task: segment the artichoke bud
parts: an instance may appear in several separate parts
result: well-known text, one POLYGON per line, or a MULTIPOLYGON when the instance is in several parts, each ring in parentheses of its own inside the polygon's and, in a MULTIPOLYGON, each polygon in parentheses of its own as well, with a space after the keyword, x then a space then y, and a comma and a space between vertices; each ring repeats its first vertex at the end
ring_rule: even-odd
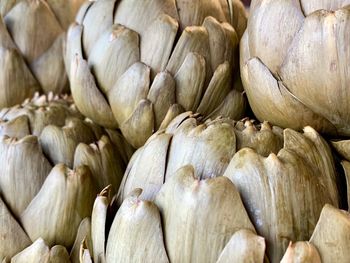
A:
POLYGON ((3 18, 0 22, 0 31, 1 39, 0 43, 1 51, 0 62, 2 70, 0 75, 1 91, 0 108, 11 106, 21 102, 25 99, 34 95, 36 91, 48 93, 52 91, 56 93, 68 92, 68 81, 65 70, 62 50, 65 42, 65 35, 64 31, 73 20, 78 8, 82 4, 82 0, 73 1, 66 3, 63 1, 45 1, 41 0, 35 1, 30 0, 22 1, 13 1, 3 0, 0 5, 0 12, 3 18))
POLYGON ((293 244, 291 241, 281 261, 281 263, 308 263, 306 262, 315 263, 320 263, 322 262, 319 254, 315 246, 308 242, 304 242, 300 241, 293 244))
POLYGON ((177 103, 186 110, 198 111, 207 116, 216 117, 220 115, 240 118, 245 108, 244 97, 234 84, 238 74, 231 73, 235 68, 235 55, 240 36, 237 32, 242 32, 246 15, 243 6, 235 3, 208 1, 203 4, 198 1, 156 1, 152 2, 122 1, 117 4, 113 1, 98 1, 83 6, 77 17, 77 22, 69 30, 65 51, 73 97, 80 111, 95 122, 107 128, 119 127, 129 143, 136 148, 141 147, 154 132, 166 126, 175 115, 180 113, 178 107, 170 108, 177 103), (106 10, 115 10, 112 13, 106 10))

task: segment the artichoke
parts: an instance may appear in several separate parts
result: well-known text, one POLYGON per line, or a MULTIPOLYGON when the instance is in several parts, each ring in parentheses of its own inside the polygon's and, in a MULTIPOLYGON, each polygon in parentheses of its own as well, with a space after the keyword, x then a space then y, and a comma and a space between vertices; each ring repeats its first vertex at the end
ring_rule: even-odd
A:
POLYGON ((200 112, 206 116, 215 117, 221 115, 233 118, 240 118, 244 111, 245 102, 238 74, 238 59, 236 55, 237 47, 246 25, 246 16, 244 7, 239 0, 220 1, 212 0, 199 1, 181 0, 153 0, 149 1, 127 0, 99 0, 84 4, 77 15, 77 22, 70 27, 67 38, 66 53, 66 65, 70 81, 72 94, 79 111, 99 125, 109 128, 119 128, 128 141, 136 148, 142 146, 152 133, 167 124, 175 116, 185 110, 200 112))
POLYGON ((108 213, 111 202, 107 188, 96 198, 91 219, 91 245, 85 247, 85 254, 93 257, 93 262, 155 262, 217 262, 230 262, 239 258, 243 260, 253 259, 253 262, 262 262, 264 257, 265 245, 264 239, 256 235, 253 227, 244 208, 238 192, 230 180, 225 177, 211 178, 202 180, 195 177, 193 167, 189 165, 181 168, 162 186, 154 201, 143 200, 140 196, 142 189, 135 189, 124 201, 115 215, 109 231, 107 226, 112 217, 108 213))
POLYGON ((20 103, 27 98, 33 96, 36 91, 52 92, 59 93, 68 89, 68 80, 65 71, 63 56, 63 46, 65 39, 65 31, 73 20, 75 15, 83 0, 74 0, 70 1, 60 0, 2 0, 0 3, 0 13, 3 19, 0 19, 0 65, 1 69, 0 74, 0 108, 7 107, 20 103))
POLYGON ((0 227, 0 260, 6 257, 10 258, 37 240, 28 250, 23 251, 24 255, 38 247, 46 250, 54 245, 62 245, 68 249, 73 245, 80 222, 86 217, 90 215, 96 194, 107 184, 112 184, 116 187, 110 190, 116 192, 122 178, 128 150, 127 145, 121 136, 115 131, 107 131, 89 121, 83 119, 82 115, 78 113, 68 98, 51 96, 37 96, 21 105, 1 110, 0 115, 0 163, 4 164, 0 166, 0 213, 2 217, 0 227))
POLYGON ((195 169, 195 177, 201 179, 214 178, 223 175, 231 180, 237 188, 251 220, 258 234, 266 238, 266 246, 267 254, 271 262, 278 262, 282 257, 290 241, 309 239, 315 227, 323 206, 328 203, 338 208, 338 201, 337 177, 331 152, 328 145, 312 127, 306 127, 303 134, 289 129, 283 130, 277 127, 271 127, 267 122, 257 125, 248 120, 237 122, 227 119, 208 120, 202 123, 198 114, 184 113, 174 119, 164 131, 158 132, 148 139, 145 145, 137 150, 132 157, 125 172, 118 194, 118 204, 126 199, 129 193, 136 188, 143 188, 141 198, 154 201, 164 182, 170 180, 177 170, 186 165, 192 165, 195 169))
POLYGON ((305 126, 310 125, 320 132, 329 134, 350 135, 350 110, 348 101, 350 100, 350 48, 350 16, 349 1, 345 0, 300 0, 278 0, 274 1, 266 0, 256 0, 251 3, 250 18, 244 36, 242 37, 240 54, 241 58, 241 77, 250 105, 256 116, 260 120, 266 120, 275 125, 301 130, 305 126))
POLYGON ((345 263, 350 261, 350 246, 348 241, 350 238, 350 215, 348 212, 334 208, 330 205, 325 205, 322 211, 318 222, 309 242, 301 242, 301 241, 289 246, 281 262, 282 263, 291 263, 295 262, 304 263, 309 263, 334 262, 345 263))

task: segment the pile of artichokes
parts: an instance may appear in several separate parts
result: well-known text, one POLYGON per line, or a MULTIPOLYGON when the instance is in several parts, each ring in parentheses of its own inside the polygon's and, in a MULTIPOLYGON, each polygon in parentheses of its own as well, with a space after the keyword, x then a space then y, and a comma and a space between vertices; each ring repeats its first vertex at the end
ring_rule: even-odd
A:
POLYGON ((350 1, 346 0, 100 0, 1 0, 0 8, 0 262, 7 263, 109 263, 158 262, 205 263, 248 262, 317 263, 350 262, 350 52, 350 1))

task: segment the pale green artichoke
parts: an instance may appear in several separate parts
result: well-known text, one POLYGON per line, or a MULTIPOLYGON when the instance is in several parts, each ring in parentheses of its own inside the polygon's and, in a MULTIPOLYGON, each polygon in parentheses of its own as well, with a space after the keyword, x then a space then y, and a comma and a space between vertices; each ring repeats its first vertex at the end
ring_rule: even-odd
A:
POLYGON ((71 26, 68 33, 66 51, 66 64, 71 86, 72 95, 79 110, 86 116, 101 126, 112 128, 119 127, 126 138, 135 148, 141 147, 151 134, 160 127, 164 127, 171 119, 184 110, 191 110, 213 117, 221 115, 233 118, 241 118, 244 111, 245 102, 238 74, 237 51, 238 44, 246 24, 245 8, 239 0, 207 0, 203 1, 177 0, 153 0, 149 1, 129 0, 99 0, 87 3, 81 8, 77 16, 77 23, 71 26))
POLYGON ((121 180, 128 157, 128 146, 118 132, 105 130, 89 121, 85 121, 69 100, 50 95, 37 97, 18 106, 1 110, 0 115, 0 186, 0 236, 1 240, 0 249, 0 261, 5 258, 9 259, 35 241, 38 240, 29 251, 34 247, 42 248, 48 253, 48 248, 56 244, 64 246, 68 249, 72 247, 77 231, 82 219, 91 215, 92 206, 96 195, 106 184, 113 184, 115 188, 111 189, 112 193, 117 191, 121 180))
POLYGON ((305 240, 310 238, 315 227, 323 206, 328 203, 338 208, 338 201, 337 177, 331 152, 327 144, 313 128, 306 127, 303 134, 289 129, 283 130, 277 127, 271 127, 267 122, 257 126, 248 120, 236 123, 228 119, 218 119, 202 123, 199 116, 188 113, 184 113, 173 120, 166 130, 156 133, 148 140, 144 146, 137 150, 131 159, 123 178, 118 197, 120 204, 134 188, 143 188, 141 198, 154 201, 164 182, 171 179, 183 165, 193 165, 196 177, 202 179, 219 177, 223 175, 231 180, 237 188, 251 220, 258 234, 265 238, 267 255, 272 263, 280 261, 290 241, 305 240))
POLYGON ((84 0, 0 0, 0 40, 0 108, 12 106, 21 103, 27 98, 33 96, 36 91, 47 92, 52 91, 56 93, 60 93, 64 91, 68 91, 68 80, 65 71, 63 56, 63 49, 65 38, 65 31, 73 20, 78 9, 84 0))
POLYGON ((262 121, 266 120, 275 125, 301 130, 305 126, 310 125, 322 133, 346 135, 350 135, 350 109, 349 105, 350 95, 350 34, 350 0, 253 0, 250 10, 250 18, 244 35, 241 42, 241 74, 244 87, 251 107, 258 119, 262 121))

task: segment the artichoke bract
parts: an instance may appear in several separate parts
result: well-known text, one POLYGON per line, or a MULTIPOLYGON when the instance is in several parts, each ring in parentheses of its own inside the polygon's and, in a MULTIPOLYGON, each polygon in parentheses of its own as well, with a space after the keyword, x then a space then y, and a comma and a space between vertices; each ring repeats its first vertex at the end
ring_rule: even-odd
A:
POLYGON ((246 25, 246 16, 244 7, 239 0, 219 1, 210 0, 198 1, 153 0, 149 1, 127 0, 99 0, 84 4, 77 15, 76 23, 70 27, 67 38, 66 53, 66 66, 70 80, 72 95, 80 112, 101 126, 112 128, 119 127, 126 138, 135 148, 139 147, 160 127, 164 127, 174 117, 185 110, 199 112, 206 116, 215 117, 220 115, 236 119, 242 117, 245 106, 245 99, 242 92, 238 71, 237 47, 246 25))
MULTIPOLYGON (((0 260, 6 257, 10 258, 39 239, 39 241, 23 252, 23 256, 39 248, 46 250, 54 245, 60 245, 70 249, 76 237, 77 230, 82 220, 90 215, 96 194, 107 184, 113 184, 115 188, 111 189, 112 194, 117 192, 128 157, 128 148, 125 141, 118 132, 105 130, 90 121, 84 119, 69 99, 51 95, 49 96, 37 96, 21 105, 0 110, 0 173, 0 207, 2 218, 0 229, 1 244, 0 249, 0 260)), ((18 258, 26 257, 18 255, 18 258)))
POLYGON ((93 262, 105 262, 109 263, 116 262, 211 262, 229 262, 233 259, 240 258, 246 260, 253 258, 255 262, 262 262, 264 257, 265 245, 264 239, 256 235, 254 227, 250 221, 237 190, 227 177, 212 178, 201 180, 195 177, 193 167, 189 165, 179 169, 174 176, 162 186, 154 201, 143 200, 140 196, 142 189, 135 189, 124 201, 115 215, 110 229, 106 226, 111 218, 109 214, 111 199, 108 193, 108 189, 104 190, 95 200, 91 221, 91 236, 92 244, 88 247, 89 255, 93 255, 93 262))
POLYGON ((241 73, 242 80, 250 105, 256 116, 261 121, 266 120, 278 126, 300 130, 305 126, 310 125, 318 131, 332 135, 350 135, 350 110, 348 101, 350 100, 350 47, 350 14, 349 1, 345 0, 300 0, 278 0, 274 1, 266 0, 254 0, 251 5, 249 21, 240 45, 241 73))
POLYGON ((143 188, 141 197, 147 200, 155 200, 163 184, 172 178, 180 168, 186 165, 193 165, 195 177, 202 179, 219 177, 223 175, 231 180, 238 190, 251 220, 258 234, 265 238, 267 255, 272 263, 280 261, 290 241, 305 240, 309 239, 315 227, 323 206, 328 203, 338 208, 338 199, 337 176, 331 151, 328 145, 316 131, 310 127, 305 127, 303 134, 289 129, 283 129, 264 123, 257 125, 248 120, 237 122, 223 118, 202 122, 198 114, 184 113, 174 119, 165 130, 152 135, 146 143, 133 154, 125 173, 118 194, 118 203, 122 202, 134 188, 143 188))
POLYGON ((70 1, 60 0, 56 1, 50 0, 2 0, 0 4, 0 12, 2 19, 0 19, 0 91, 0 108, 12 106, 21 103, 27 98, 33 96, 36 91, 61 93, 63 91, 68 89, 68 80, 65 71, 63 56, 63 49, 65 38, 65 31, 74 19, 76 13, 84 0, 76 0, 70 1))

